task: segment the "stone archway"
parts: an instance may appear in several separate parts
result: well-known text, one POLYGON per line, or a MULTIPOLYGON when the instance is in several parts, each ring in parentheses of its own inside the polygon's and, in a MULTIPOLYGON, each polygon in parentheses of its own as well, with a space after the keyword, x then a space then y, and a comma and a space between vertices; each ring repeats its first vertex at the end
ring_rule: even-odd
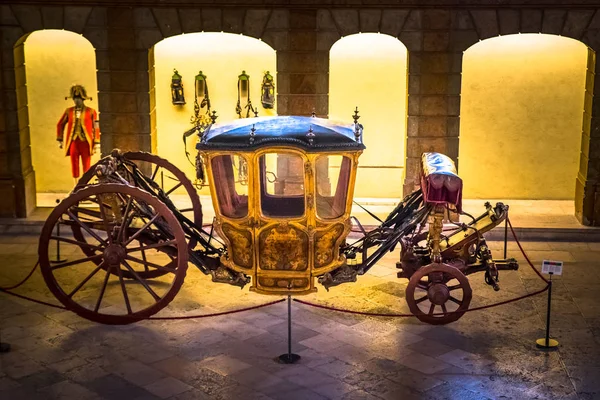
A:
MULTIPOLYGON (((70 170, 70 163, 63 150, 59 149, 56 140, 56 125, 65 109, 72 106, 71 99, 65 100, 71 85, 80 84, 84 86, 92 99, 85 102, 88 106, 98 110, 95 51, 93 46, 85 37, 73 32, 62 30, 38 30, 21 37, 14 46, 15 72, 20 140, 25 160, 32 160, 23 173, 28 177, 26 185, 33 185, 26 192, 26 210, 32 210, 37 204, 43 206, 53 206, 56 200, 65 196, 73 187, 73 181, 70 170)), ((100 157, 96 154, 92 159, 92 163, 100 157)))
MULTIPOLYGON (((212 110, 217 112, 220 123, 236 119, 237 87, 238 76, 244 71, 250 76, 250 99, 259 116, 268 116, 277 115, 277 100, 273 109, 266 109, 262 107, 260 99, 260 88, 264 73, 268 71, 275 77, 277 68, 275 50, 266 43, 252 37, 220 32, 202 32, 169 37, 157 43, 149 52, 150 98, 150 109, 152 152, 164 158, 168 159, 190 177, 195 177, 195 169, 186 158, 181 134, 191 128, 190 118, 194 113, 194 87, 195 77, 201 70, 207 77, 212 110), (182 76, 186 105, 171 105, 171 97, 170 84, 174 68, 182 76)), ((188 138, 187 151, 193 156, 196 152, 194 147, 196 137, 188 138)), ((201 192, 208 195, 208 187, 201 192)))
POLYGON ((464 53, 461 98, 461 126, 459 140, 459 172, 465 183, 464 196, 468 198, 544 200, 575 200, 575 183, 580 165, 582 134, 589 137, 589 128, 584 123, 586 87, 591 88, 586 79, 589 50, 584 44, 573 39, 553 35, 523 34, 501 36, 484 40, 472 46, 464 53))
POLYGON ((398 199, 402 198, 402 191, 406 153, 407 83, 408 51, 401 41, 390 35, 375 33, 362 33, 343 37, 332 45, 330 52, 329 94, 329 118, 336 120, 351 122, 352 112, 358 107, 360 115, 360 121, 364 126, 364 142, 367 147, 360 160, 355 191, 355 196, 359 198, 369 197, 398 199), (386 182, 386 185, 373 185, 374 182, 386 182))

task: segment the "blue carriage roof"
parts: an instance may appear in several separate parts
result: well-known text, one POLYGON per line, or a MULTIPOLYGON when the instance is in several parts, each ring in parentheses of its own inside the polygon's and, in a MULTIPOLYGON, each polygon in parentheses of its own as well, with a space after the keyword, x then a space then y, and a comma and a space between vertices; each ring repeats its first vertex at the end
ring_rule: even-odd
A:
POLYGON ((359 141, 355 141, 355 124, 339 124, 327 119, 312 117, 290 116, 280 116, 278 117, 264 117, 240 119, 229 123, 212 125, 205 133, 202 140, 197 144, 197 149, 206 151, 215 150, 225 150, 250 151, 258 148, 282 145, 297 147, 309 152, 338 151, 355 151, 364 150, 365 146, 359 141))

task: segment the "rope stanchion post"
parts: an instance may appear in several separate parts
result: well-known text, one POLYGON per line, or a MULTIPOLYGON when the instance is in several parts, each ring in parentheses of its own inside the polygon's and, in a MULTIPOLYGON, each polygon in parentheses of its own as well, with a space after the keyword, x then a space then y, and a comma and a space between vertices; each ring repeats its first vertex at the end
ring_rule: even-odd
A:
MULTIPOLYGON (((61 263, 67 261, 67 259, 61 259, 60 252, 60 239, 57 239, 56 242, 56 256, 54 260, 50 260, 51 263, 61 263)), ((56 225, 56 234, 58 238, 60 238, 60 220, 56 225)), ((60 199, 56 199, 56 204, 60 203, 60 199)))
POLYGON ((297 362, 301 359, 300 355, 292 353, 291 346, 292 341, 291 334, 291 295, 287 295, 288 315, 288 352, 280 355, 276 359, 276 361, 282 364, 293 364, 297 362))
POLYGON ((508 213, 505 219, 504 234, 504 249, 503 258, 506 259, 507 259, 507 250, 508 232, 508 213))
POLYGON ((556 348, 560 343, 556 340, 550 338, 550 332, 551 306, 552 281, 553 272, 549 272, 550 278, 548 282, 548 293, 547 310, 546 327, 546 331, 545 338, 541 338, 536 340, 536 347, 546 349, 551 349, 556 348))

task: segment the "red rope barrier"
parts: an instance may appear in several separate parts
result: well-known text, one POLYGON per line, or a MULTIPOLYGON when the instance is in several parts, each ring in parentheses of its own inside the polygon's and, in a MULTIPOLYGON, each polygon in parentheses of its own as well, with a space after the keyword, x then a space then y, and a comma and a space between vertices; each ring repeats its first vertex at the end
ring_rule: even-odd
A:
POLYGON ((281 299, 274 301, 255 306, 248 307, 240 309, 233 310, 209 314, 188 316, 172 317, 151 317, 145 318, 151 320, 172 320, 193 319, 200 318, 213 317, 230 314, 248 311, 265 307, 269 306, 286 301, 286 299, 281 299))
POLYGON ((68 310, 66 307, 50 303, 40 300, 36 299, 26 296, 22 295, 0 288, 0 292, 1 292, 23 299, 36 303, 40 304, 59 309, 68 310))
POLYGON ((0 287, 0 291, 6 291, 11 290, 17 288, 25 283, 33 274, 39 265, 39 258, 38 260, 33 268, 25 278, 20 282, 12 286, 6 287, 0 287))
POLYGON ((517 237, 509 218, 507 216, 507 221, 513 235, 514 239, 526 260, 531 267, 534 271, 543 281, 547 283, 549 282, 535 267, 526 254, 517 237))

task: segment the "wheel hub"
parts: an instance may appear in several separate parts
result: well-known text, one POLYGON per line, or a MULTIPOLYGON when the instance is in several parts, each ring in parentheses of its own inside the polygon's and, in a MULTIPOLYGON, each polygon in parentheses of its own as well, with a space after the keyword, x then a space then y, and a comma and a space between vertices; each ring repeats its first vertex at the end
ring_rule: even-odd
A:
POLYGON ((124 259, 125 259, 126 253, 125 249, 121 246, 117 244, 112 244, 107 246, 103 253, 105 261, 111 266, 119 266, 124 259))
POLYGON ((428 298, 433 304, 440 305, 444 304, 448 300, 450 293, 449 289, 445 284, 439 283, 433 283, 428 289, 428 298))

